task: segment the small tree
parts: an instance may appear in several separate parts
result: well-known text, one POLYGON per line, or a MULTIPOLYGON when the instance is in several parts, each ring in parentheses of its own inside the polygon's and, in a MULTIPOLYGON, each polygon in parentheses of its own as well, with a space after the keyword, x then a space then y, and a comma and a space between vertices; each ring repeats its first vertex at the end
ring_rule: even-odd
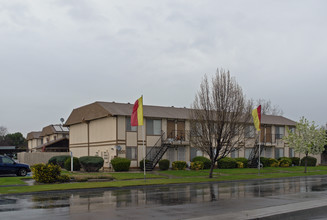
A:
MULTIPOLYGON (((321 127, 318 130, 318 126, 316 126, 314 121, 310 123, 308 120, 303 117, 302 116, 299 123, 297 123, 295 132, 291 132, 288 130, 289 135, 284 137, 283 139, 288 143, 290 147, 294 148, 295 153, 296 152, 303 153, 307 156, 305 157, 307 158, 309 153, 310 154, 314 155, 321 154, 324 150, 324 146, 325 146, 327 142, 326 133, 325 129, 321 127)), ((307 159, 305 161, 305 174, 307 171, 307 159)))
POLYGON ((212 178, 213 169, 216 162, 227 156, 231 152, 240 148, 241 144, 245 142, 245 137, 244 135, 246 126, 250 123, 252 123, 251 113, 252 109, 252 103, 247 101, 243 93, 241 88, 233 77, 231 77, 229 71, 222 70, 217 70, 216 74, 212 79, 210 84, 206 75, 201 84, 192 106, 191 115, 191 141, 194 146, 207 153, 211 162, 209 178, 212 178))

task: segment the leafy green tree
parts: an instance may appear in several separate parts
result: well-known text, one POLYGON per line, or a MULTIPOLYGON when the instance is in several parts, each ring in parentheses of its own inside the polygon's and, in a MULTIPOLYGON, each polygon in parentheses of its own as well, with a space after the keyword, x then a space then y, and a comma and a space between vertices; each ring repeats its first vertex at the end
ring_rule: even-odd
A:
MULTIPOLYGON (((295 132, 292 132, 288 129, 289 135, 283 138, 290 147, 294 148, 294 152, 304 153, 308 158, 308 154, 316 155, 320 154, 324 151, 324 147, 327 143, 326 131, 323 127, 319 128, 316 126, 314 120, 310 123, 306 118, 302 117, 296 126, 295 132)), ((305 174, 307 171, 307 160, 305 160, 305 174)))
POLYGON ((26 148, 27 144, 26 140, 22 134, 23 133, 17 132, 16 133, 8 134, 5 136, 5 142, 9 145, 15 146, 19 148, 26 148))

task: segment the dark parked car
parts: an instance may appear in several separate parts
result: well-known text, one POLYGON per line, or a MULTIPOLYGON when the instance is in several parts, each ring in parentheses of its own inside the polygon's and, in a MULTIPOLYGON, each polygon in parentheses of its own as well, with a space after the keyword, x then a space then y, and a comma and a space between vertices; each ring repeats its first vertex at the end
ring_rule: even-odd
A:
POLYGON ((31 170, 29 166, 30 165, 17 163, 15 161, 10 158, 6 156, 0 155, 0 174, 15 174, 18 176, 26 176, 27 173, 31 171, 31 170))

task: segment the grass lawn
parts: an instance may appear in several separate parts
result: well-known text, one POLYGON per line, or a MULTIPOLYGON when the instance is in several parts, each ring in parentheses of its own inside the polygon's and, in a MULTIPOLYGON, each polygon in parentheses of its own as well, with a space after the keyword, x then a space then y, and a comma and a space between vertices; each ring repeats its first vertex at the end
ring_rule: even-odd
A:
POLYGON ((20 185, 27 184, 21 179, 31 179, 31 177, 18 177, 12 176, 14 177, 0 177, 0 186, 9 185, 20 185))
MULTIPOLYGON (((78 175, 87 175, 96 177, 107 175, 115 178, 115 181, 99 182, 86 182, 54 184, 44 184, 28 186, 0 187, 0 194, 21 193, 25 193, 41 191, 59 190, 78 189, 113 187, 138 186, 144 185, 171 184, 193 183, 206 182, 210 182, 245 180, 290 177, 320 175, 327 175, 327 167, 323 166, 316 167, 308 167, 308 173, 304 173, 304 167, 300 167, 276 168, 272 167, 261 169, 261 173, 259 176, 257 169, 244 168, 236 169, 215 169, 213 179, 208 179, 209 170, 192 171, 192 170, 179 171, 175 170, 161 171, 157 171, 158 175, 150 173, 147 173, 147 180, 143 181, 143 173, 134 173, 130 172, 120 173, 78 173, 78 175), (172 178, 166 178, 168 177, 174 177, 172 178)), ((0 184, 5 185, 13 185, 13 183, 19 184, 21 177, 0 177, 0 184)), ((69 175, 76 175, 75 173, 62 172, 69 175)))

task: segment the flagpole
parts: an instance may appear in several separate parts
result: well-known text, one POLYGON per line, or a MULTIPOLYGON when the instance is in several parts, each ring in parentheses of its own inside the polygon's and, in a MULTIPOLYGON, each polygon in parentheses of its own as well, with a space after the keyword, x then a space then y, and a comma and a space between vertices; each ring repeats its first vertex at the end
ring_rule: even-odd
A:
POLYGON ((261 133, 261 129, 259 132, 259 142, 258 140, 259 148, 259 157, 258 164, 258 168, 259 172, 258 170, 258 175, 260 175, 260 170, 261 166, 260 168, 261 164, 260 162, 261 150, 260 139, 261 133))
POLYGON ((145 134, 144 129, 145 128, 143 124, 142 126, 142 130, 143 144, 143 148, 144 158, 143 162, 144 174, 144 180, 146 183, 146 165, 145 167, 146 161, 146 151, 144 141, 145 137, 144 139, 144 132, 145 134))

